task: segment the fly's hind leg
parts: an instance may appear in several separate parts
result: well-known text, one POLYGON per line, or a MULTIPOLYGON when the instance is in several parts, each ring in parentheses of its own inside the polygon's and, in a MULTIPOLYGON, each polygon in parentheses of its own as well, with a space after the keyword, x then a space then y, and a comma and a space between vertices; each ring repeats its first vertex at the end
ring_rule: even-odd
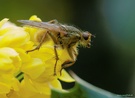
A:
POLYGON ((68 54, 70 55, 71 59, 72 60, 69 60, 65 61, 62 65, 62 67, 60 71, 60 75, 61 75, 62 69, 66 68, 73 65, 75 62, 78 54, 77 53, 74 48, 70 47, 69 49, 68 47, 68 54))
POLYGON ((60 77, 62 75, 62 71, 63 69, 68 67, 74 64, 76 62, 74 61, 69 60, 65 61, 62 65, 62 67, 60 71, 60 77))
POLYGON ((44 34, 42 37, 40 42, 38 46, 37 45, 34 49, 30 50, 27 50, 26 53, 33 52, 31 51, 39 50, 43 43, 47 34, 50 32, 48 31, 45 33, 44 34))

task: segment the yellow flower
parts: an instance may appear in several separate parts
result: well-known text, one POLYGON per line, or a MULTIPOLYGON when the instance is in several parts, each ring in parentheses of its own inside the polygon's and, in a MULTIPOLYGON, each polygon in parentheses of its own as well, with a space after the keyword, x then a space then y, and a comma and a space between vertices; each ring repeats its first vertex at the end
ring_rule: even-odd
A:
POLYGON ((23 30, 23 28, 15 26, 13 23, 8 22, 8 18, 7 20, 6 18, 1 21, 0 22, 0 98, 8 98, 8 95, 9 97, 11 91, 17 91, 19 89, 18 84, 19 86, 19 82, 15 77, 15 73, 17 73, 20 69, 22 62, 21 58, 20 58, 19 54, 16 50, 16 48, 22 48, 29 39, 29 34, 23 30))
POLYGON ((26 44, 26 42, 28 42, 29 38, 29 34, 22 29, 24 28, 18 27, 12 23, 8 22, 8 19, 3 19, 0 23, 0 47, 14 47, 12 48, 20 47, 24 47, 22 46, 26 44))
POLYGON ((1 95, 5 95, 10 92, 11 89, 17 90, 18 88, 15 86, 18 84, 14 85, 14 83, 17 83, 17 81, 15 77, 14 78, 14 74, 18 71, 21 64, 21 60, 18 53, 14 50, 12 48, 4 47, 5 48, 0 48, 0 95, 3 94, 1 95))
MULTIPOLYGON (((32 49, 33 49, 39 44, 39 40, 40 40, 41 36, 40 35, 38 40, 36 38, 38 33, 44 33, 46 30, 39 28, 32 27, 28 26, 20 27, 17 26, 12 23, 8 22, 8 19, 3 19, 0 23, 0 75, 0 98, 50 98, 51 92, 51 87, 58 88, 56 89, 62 90, 61 82, 57 79, 68 82, 74 82, 74 78, 73 80, 68 73, 64 70, 61 72, 62 66, 62 64, 66 61, 71 59, 66 49, 58 48, 57 47, 57 51, 59 59, 56 65, 56 55, 54 49, 54 43, 51 38, 46 39, 45 43, 43 43, 39 50, 32 51, 28 53, 25 52, 32 49), (62 74, 60 76, 60 71, 62 74), (23 74, 25 76, 22 78, 23 74), (56 75, 53 74, 55 73, 56 75)), ((29 19, 32 20, 37 21, 41 21, 41 19, 34 15, 29 19)))
POLYGON ((0 74, 5 73, 9 74, 7 73, 11 74, 15 73, 18 68, 19 70, 19 68, 21 64, 21 60, 18 53, 14 50, 12 48, 4 47, 5 48, 0 48, 0 74))

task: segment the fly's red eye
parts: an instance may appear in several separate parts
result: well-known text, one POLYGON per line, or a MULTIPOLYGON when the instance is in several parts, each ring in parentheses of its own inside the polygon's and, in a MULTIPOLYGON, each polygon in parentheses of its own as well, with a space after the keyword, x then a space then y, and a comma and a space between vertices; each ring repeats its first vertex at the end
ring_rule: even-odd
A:
POLYGON ((86 40, 88 40, 90 35, 88 32, 84 32, 83 34, 82 32, 82 37, 86 40))

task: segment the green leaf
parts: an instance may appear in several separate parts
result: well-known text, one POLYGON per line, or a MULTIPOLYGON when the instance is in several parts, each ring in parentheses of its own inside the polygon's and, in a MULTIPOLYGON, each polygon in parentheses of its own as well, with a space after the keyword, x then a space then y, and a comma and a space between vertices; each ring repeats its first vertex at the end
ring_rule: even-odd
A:
POLYGON ((67 91, 62 91, 52 88, 52 91, 51 98, 126 98, 125 96, 123 97, 119 95, 115 94, 112 93, 99 88, 94 86, 93 85, 88 83, 81 79, 79 77, 72 73, 73 78, 76 80, 75 86, 71 89, 67 91))

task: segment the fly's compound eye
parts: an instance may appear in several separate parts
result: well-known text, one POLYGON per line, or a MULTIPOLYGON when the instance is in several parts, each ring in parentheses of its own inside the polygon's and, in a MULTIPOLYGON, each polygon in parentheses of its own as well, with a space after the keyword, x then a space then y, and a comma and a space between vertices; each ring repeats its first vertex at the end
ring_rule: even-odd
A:
POLYGON ((82 33, 82 37, 86 40, 88 40, 90 36, 91 35, 87 32, 83 32, 85 33, 82 33))

